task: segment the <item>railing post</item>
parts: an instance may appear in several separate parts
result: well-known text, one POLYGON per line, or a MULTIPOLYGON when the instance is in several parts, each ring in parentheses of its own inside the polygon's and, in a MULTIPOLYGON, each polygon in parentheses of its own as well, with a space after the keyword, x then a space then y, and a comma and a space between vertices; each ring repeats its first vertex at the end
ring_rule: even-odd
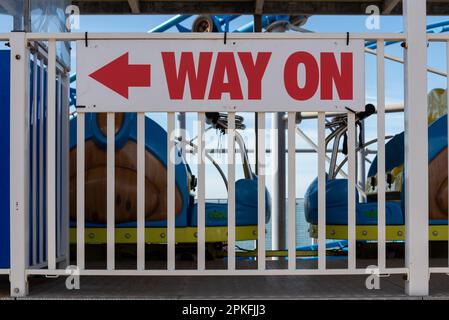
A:
POLYGON ((427 75, 426 71, 427 59, 426 12, 426 0, 403 0, 404 28, 406 33, 405 68, 405 172, 405 211, 406 233, 406 245, 405 252, 406 266, 409 270, 409 275, 406 284, 406 293, 410 295, 428 295, 429 283, 428 214, 428 141, 427 106, 427 75))
POLYGON ((27 47, 26 32, 15 32, 11 34, 10 42, 11 50, 11 68, 10 73, 11 81, 10 94, 11 92, 10 109, 10 203, 10 243, 11 251, 10 274, 11 296, 18 297, 28 295, 28 286, 26 274, 26 269, 28 265, 29 239, 28 229, 29 217, 29 141, 29 54, 27 47))

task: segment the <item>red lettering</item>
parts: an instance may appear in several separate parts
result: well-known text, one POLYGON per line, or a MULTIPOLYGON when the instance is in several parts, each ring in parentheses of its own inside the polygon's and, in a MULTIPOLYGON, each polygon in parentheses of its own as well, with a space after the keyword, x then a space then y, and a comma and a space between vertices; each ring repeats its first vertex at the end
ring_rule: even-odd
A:
POLYGON ((242 100, 243 96, 239 78, 233 52, 222 52, 218 53, 214 72, 210 88, 209 99, 214 100, 220 100, 223 93, 229 93, 231 99, 236 100, 242 100), (227 82, 225 82, 225 74, 227 77, 227 82))
POLYGON ((161 52, 162 56, 169 93, 170 98, 174 100, 182 100, 184 96, 184 91, 186 82, 186 78, 188 76, 191 99, 198 100, 204 99, 212 57, 212 52, 200 52, 199 56, 198 71, 197 73, 192 52, 182 52, 181 55, 178 72, 176 71, 175 52, 161 52))
POLYGON ((248 81, 248 100, 261 100, 261 87, 262 79, 271 56, 271 52, 259 52, 257 55, 256 62, 254 63, 251 52, 239 52, 238 54, 246 76, 248 81))
POLYGON ((341 53, 341 71, 339 70, 334 53, 328 52, 323 52, 320 57, 321 63, 321 100, 333 100, 333 85, 334 83, 340 99, 345 100, 349 100, 353 99, 353 54, 349 52, 341 53))
POLYGON ((309 53, 302 51, 298 51, 289 56, 284 67, 284 84, 288 94, 294 99, 301 101, 307 100, 313 97, 318 89, 319 81, 319 67, 314 57, 309 53), (298 83, 298 68, 300 64, 304 64, 305 68, 305 84, 303 88, 300 87, 298 83))

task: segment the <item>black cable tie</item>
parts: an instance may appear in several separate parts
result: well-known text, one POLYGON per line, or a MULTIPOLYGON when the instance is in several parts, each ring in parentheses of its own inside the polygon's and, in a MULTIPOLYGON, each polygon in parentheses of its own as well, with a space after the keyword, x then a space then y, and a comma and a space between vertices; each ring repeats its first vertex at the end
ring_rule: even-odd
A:
POLYGON ((88 47, 88 33, 86 30, 85 35, 84 39, 85 37, 84 41, 85 39, 85 47, 88 47))
POLYGON ((346 45, 349 46, 350 33, 348 32, 347 31, 346 38, 346 45))
POLYGON ((226 46, 227 40, 227 31, 225 31, 224 34, 224 43, 226 46))

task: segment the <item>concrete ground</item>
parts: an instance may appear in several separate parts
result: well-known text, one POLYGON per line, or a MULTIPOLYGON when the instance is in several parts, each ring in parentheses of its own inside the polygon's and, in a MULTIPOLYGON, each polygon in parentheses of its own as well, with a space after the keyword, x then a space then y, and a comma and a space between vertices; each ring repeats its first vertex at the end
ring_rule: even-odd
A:
MULTIPOLYGON (((157 277, 153 276, 139 277, 85 276, 81 278, 81 290, 67 290, 65 286, 65 277, 54 279, 47 278, 40 276, 29 277, 29 295, 26 299, 227 299, 375 299, 449 299, 449 276, 441 274, 432 274, 430 284, 430 297, 408 297, 404 292, 404 281, 402 275, 393 275, 381 278, 380 283, 380 290, 368 290, 365 286, 366 276, 232 276, 195 276, 157 277)), ((7 276, 0 276, 0 299, 9 298, 9 282, 7 276)), ((347 262, 342 260, 328 261, 328 267, 342 267, 347 262)), ((313 261, 305 261, 297 262, 303 267, 314 265, 313 261)), ((402 260, 393 260, 389 266, 401 266, 402 260)), ((369 265, 375 262, 367 260, 359 260, 360 264, 369 265)), ((185 267, 188 262, 178 263, 178 267, 185 267)), ((276 266, 269 263, 268 268, 276 266)), ((212 267, 219 267, 215 265, 208 265, 212 267)))

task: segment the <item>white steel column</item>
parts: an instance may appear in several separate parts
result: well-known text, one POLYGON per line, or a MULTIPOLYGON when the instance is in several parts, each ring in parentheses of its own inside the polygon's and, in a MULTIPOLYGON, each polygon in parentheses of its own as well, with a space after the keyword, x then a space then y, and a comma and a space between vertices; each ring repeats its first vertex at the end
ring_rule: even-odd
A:
POLYGON ((258 270, 265 270, 266 266, 266 261, 265 244, 266 238, 265 234, 266 222, 266 210, 265 212, 266 202, 265 192, 266 186, 266 174, 265 145, 265 113, 257 113, 257 134, 258 138, 256 144, 258 144, 257 153, 258 173, 257 171, 258 177, 258 233, 257 247, 258 253, 257 258, 258 270))
POLYGON ((198 266, 198 270, 205 270, 205 261, 206 257, 205 240, 206 242, 205 233, 205 137, 205 113, 200 112, 202 113, 198 113, 198 182, 198 195, 197 218, 197 248, 198 266))
POLYGON ((137 270, 145 270, 145 113, 138 113, 137 116, 137 182, 137 270))
POLYGON ((175 270, 175 244, 176 240, 175 233, 175 194, 176 190, 175 181, 175 168, 176 158, 175 135, 175 114, 172 112, 167 113, 167 186, 167 269, 171 271, 175 270))
POLYGON ((28 257, 29 243, 28 238, 29 210, 29 168, 28 164, 29 146, 28 106, 29 104, 29 55, 25 33, 19 32, 11 34, 10 42, 11 50, 11 69, 10 73, 11 85, 10 91, 11 95, 10 106, 10 197, 10 230, 11 266, 10 281, 11 295, 16 297, 28 295, 28 287, 27 278, 25 272, 29 262, 28 257))
POLYGON ((378 177, 377 188, 378 212, 378 234, 377 238, 378 242, 378 264, 381 274, 386 267, 386 235, 385 231, 386 225, 386 209, 385 205, 386 199, 385 190, 386 186, 385 175, 385 82, 384 49, 384 40, 379 40, 377 43, 377 129, 378 143, 377 166, 378 177))
POLYGON ((56 269, 56 149, 56 67, 56 41, 51 39, 48 43, 48 57, 47 80, 47 173, 47 251, 48 269, 56 269))
POLYGON ((326 180, 325 157, 326 153, 325 146, 325 113, 319 111, 318 116, 318 268, 322 270, 326 269, 326 180))
POLYGON ((296 138, 296 134, 295 130, 296 126, 295 118, 296 114, 295 112, 288 112, 288 233, 288 269, 292 270, 296 269, 296 138))
POLYGON ((235 112, 229 112, 228 115, 228 213, 227 211, 228 217, 228 270, 235 270, 236 265, 235 254, 235 238, 236 240, 235 228, 236 216, 235 211, 236 207, 235 186, 235 112))
POLYGON ((409 275, 406 285, 406 293, 410 295, 428 295, 429 287, 429 281, 428 216, 428 135, 427 112, 427 47, 426 24, 426 0, 403 0, 404 16, 404 29, 406 33, 406 43, 407 47, 405 55, 406 59, 405 70, 405 200, 406 244, 405 252, 406 266, 409 270, 409 275))
POLYGON ((81 112, 77 112, 77 153, 76 166, 77 170, 76 181, 76 209, 77 207, 76 217, 77 251, 77 266, 82 271, 85 267, 85 197, 85 114, 81 112))
POLYGON ((115 270, 115 113, 107 113, 107 270, 115 270))

